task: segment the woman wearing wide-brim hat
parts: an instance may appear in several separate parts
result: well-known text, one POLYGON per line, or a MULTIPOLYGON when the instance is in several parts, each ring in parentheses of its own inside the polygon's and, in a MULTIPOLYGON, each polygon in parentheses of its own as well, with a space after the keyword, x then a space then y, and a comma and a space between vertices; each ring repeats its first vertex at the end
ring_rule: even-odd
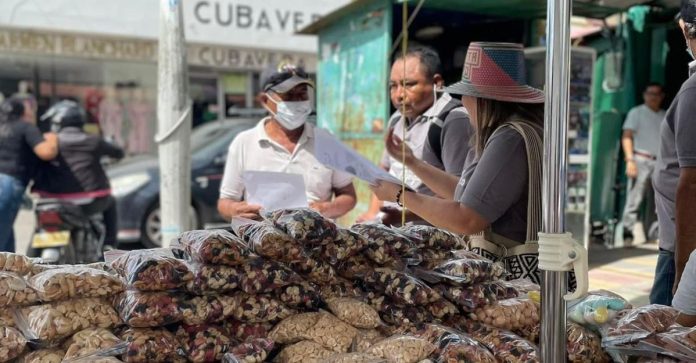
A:
POLYGON ((543 129, 544 93, 526 83, 526 70, 523 49, 521 44, 474 42, 469 45, 461 81, 445 88, 445 92, 455 97, 460 96, 476 132, 472 140, 461 140, 462 146, 470 142, 472 147, 461 178, 450 175, 417 159, 407 147, 403 155, 400 137, 389 132, 386 138, 386 148, 393 157, 400 160, 405 156, 406 164, 439 198, 408 191, 402 194, 400 185, 383 182, 371 188, 380 199, 400 203, 433 225, 455 232, 471 236, 473 248, 487 257, 503 260, 513 277, 527 277, 539 282, 537 235, 541 226, 542 139, 543 129))

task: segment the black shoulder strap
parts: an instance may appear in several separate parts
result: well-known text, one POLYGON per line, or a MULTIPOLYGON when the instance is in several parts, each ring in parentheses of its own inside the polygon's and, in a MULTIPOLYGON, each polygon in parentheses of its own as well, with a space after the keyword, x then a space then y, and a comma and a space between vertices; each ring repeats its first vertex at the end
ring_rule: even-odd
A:
POLYGON ((462 107, 461 102, 455 99, 450 99, 431 122, 428 132, 428 142, 432 150, 442 164, 443 163, 442 152, 442 131, 446 117, 450 112, 459 107, 462 107))

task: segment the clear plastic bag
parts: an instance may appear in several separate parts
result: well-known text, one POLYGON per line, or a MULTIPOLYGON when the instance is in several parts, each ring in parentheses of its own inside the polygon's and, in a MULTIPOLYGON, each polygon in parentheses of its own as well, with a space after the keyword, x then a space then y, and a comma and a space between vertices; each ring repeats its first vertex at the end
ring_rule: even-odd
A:
POLYGON ((186 326, 179 326, 176 335, 183 347, 189 361, 194 363, 215 362, 219 362, 227 351, 233 346, 234 342, 226 331, 222 327, 213 325, 207 325, 186 326))
POLYGON ((33 261, 24 255, 8 252, 0 252, 0 271, 11 272, 21 275, 25 275, 31 272, 33 265, 33 261))
POLYGON ((433 269, 434 272, 438 273, 452 281, 458 284, 470 284, 495 281, 504 276, 505 272, 504 267, 500 263, 496 263, 482 258, 478 259, 466 258, 461 259, 449 260, 444 262, 433 269))
POLYGON ((68 337, 81 330, 94 327, 109 328, 120 325, 122 321, 110 303, 106 299, 90 298, 83 298, 42 305, 28 307, 21 309, 17 315, 17 325, 28 339, 46 343, 55 342, 68 337))
POLYGON ((29 283, 38 293, 40 299, 45 302, 57 301, 78 298, 89 298, 87 297, 100 298, 109 297, 121 293, 125 288, 124 284, 120 278, 103 270, 79 266, 70 266, 61 268, 48 270, 33 276, 29 279, 29 283))
POLYGON ((277 358, 278 363, 306 363, 317 362, 323 359, 325 359, 335 354, 335 352, 327 349, 320 344, 312 341, 307 341, 305 340, 285 347, 279 354, 277 358))
POLYGON ((318 309, 322 303, 322 299, 316 286, 308 282, 304 282, 297 284, 292 284, 276 290, 274 293, 274 297, 290 308, 304 310, 304 309, 313 310, 318 309))
POLYGON ((127 342, 126 353, 122 356, 125 363, 156 363, 185 362, 183 347, 180 344, 175 335, 165 329, 139 329, 131 328, 120 334, 121 339, 127 342))
POLYGON ((462 312, 470 313, 479 308, 490 305, 498 301, 498 291, 495 285, 482 283, 484 284, 476 284, 463 287, 459 287, 447 284, 442 284, 434 285, 437 291, 460 308, 462 312))
POLYGON ((233 219, 233 226, 236 232, 256 254, 264 258, 275 261, 281 261, 287 263, 300 263, 309 258, 304 246, 298 241, 294 239, 279 229, 270 222, 261 222, 250 220, 238 219, 233 219))
POLYGON ((180 305, 184 324, 189 325, 195 325, 215 323, 221 322, 232 316, 237 307, 238 300, 231 296, 196 296, 185 298, 180 305))
POLYGON ((21 363, 61 363, 65 355, 65 350, 58 348, 48 348, 46 349, 40 349, 26 354, 18 361, 21 363))
MULTIPOLYGON (((111 268, 118 272, 120 276, 124 277, 128 285, 138 290, 145 291, 163 291, 179 289, 186 287, 186 284, 193 279, 193 275, 190 270, 188 264, 184 261, 174 257, 171 250, 167 249, 146 249, 144 250, 136 250, 125 252, 110 263, 111 268)), ((123 251, 110 251, 115 255, 123 251)))
MULTIPOLYGON (((393 326, 401 327, 416 326, 433 321, 433 316, 427 307, 419 306, 402 306, 388 302, 383 302, 379 308, 380 316, 384 322, 393 326)), ((375 299, 371 303, 376 304, 375 299)))
POLYGON ((112 351, 116 356, 118 353, 114 348, 125 347, 121 339, 117 337, 108 330, 101 328, 90 328, 81 331, 75 334, 63 345, 66 350, 64 361, 74 361, 80 358, 89 356, 99 352, 112 351))
POLYGON ((223 265, 201 265, 197 264, 190 267, 194 278, 187 283, 186 290, 191 293, 197 295, 216 294, 234 291, 238 289, 240 285, 240 268, 223 265))
POLYGON ((522 296, 531 292, 540 292, 541 290, 540 286, 527 278, 518 279, 506 281, 499 281, 502 285, 515 290, 518 296, 522 296))
POLYGON ((417 236, 409 235, 398 230, 381 224, 356 224, 350 229, 363 237, 368 241, 368 245, 364 253, 373 261, 381 265, 385 265, 397 263, 403 261, 407 264, 412 265, 416 265, 422 262, 422 257, 416 246, 421 242, 417 236))
POLYGON ((149 292, 127 291, 115 298, 114 305, 118 311, 120 316, 128 326, 136 328, 143 328, 158 327, 182 321, 184 317, 182 307, 184 299, 183 296, 166 292, 149 292))
POLYGON ((347 352, 358 333, 358 330, 330 314, 325 312, 320 314, 315 324, 308 330, 304 334, 304 338, 318 343, 322 345, 326 348, 334 352, 341 353, 347 352))
POLYGON ((369 260, 366 256, 362 255, 357 255, 349 258, 345 260, 339 262, 336 266, 337 273, 342 277, 346 279, 355 279, 365 275, 371 271, 374 267, 373 262, 369 260))
POLYGON ((338 230, 336 239, 332 242, 326 244, 321 247, 319 255, 323 260, 328 261, 332 264, 342 261, 359 254, 367 247, 368 243, 366 239, 357 233, 347 229, 339 228, 338 230))
POLYGON ((673 327, 663 333, 657 334, 656 339, 659 347, 660 347, 669 355, 682 358, 683 360, 696 361, 696 328, 677 327, 673 327))
POLYGON ((578 324, 571 322, 567 324, 567 347, 566 349, 569 363, 610 363, 610 359, 603 350, 601 344, 601 338, 578 324))
POLYGON ((420 249, 423 259, 419 267, 427 270, 431 270, 443 263, 449 260, 449 252, 440 251, 436 250, 428 249, 420 249))
POLYGON ((352 282, 345 279, 341 279, 339 278, 333 283, 329 285, 324 285, 320 287, 319 293, 321 297, 324 301, 334 298, 350 297, 353 298, 363 298, 365 294, 363 290, 357 286, 352 282))
POLYGON ((316 324, 321 316, 321 313, 315 312, 309 312, 291 316, 281 321, 272 329, 268 335, 268 337, 277 343, 282 344, 287 344, 296 343, 306 339, 306 332, 313 328, 316 324))
POLYGON ((460 314, 459 309, 452 303, 445 299, 438 300, 440 301, 432 303, 427 306, 428 310, 434 318, 439 319, 444 319, 448 317, 460 314))
POLYGON ((630 303, 620 296, 611 292, 603 290, 589 292, 584 298, 573 301, 568 304, 567 313, 569 319, 574 322, 582 325, 597 328, 613 319, 620 311, 631 308, 630 303))
POLYGON ((402 335, 404 336, 393 336, 377 343, 370 347, 367 352, 368 353, 381 358, 388 359, 389 362, 398 363, 406 363, 419 362, 429 356, 436 349, 435 345, 424 339, 413 336, 402 335))
POLYGON ((348 298, 338 298, 336 299, 328 300, 327 305, 330 311, 338 318, 354 327, 364 329, 373 329, 382 324, 378 312, 369 305, 359 300, 348 298))
POLYGON ((0 327, 0 362, 8 362, 21 355, 27 345, 27 341, 25 338, 17 329, 8 327, 0 327))
POLYGON ((286 266, 279 263, 259 258, 253 258, 248 260, 246 264, 238 268, 239 274, 239 286, 241 290, 249 294, 255 294, 268 293, 285 286, 302 282, 303 280, 299 275, 286 266))
POLYGON ((338 231, 336 224, 315 211, 307 208, 301 209, 282 209, 263 214, 265 218, 271 221, 280 229, 286 233, 292 238, 306 244, 315 245, 322 245, 332 242, 336 239, 338 231))
POLYGON ((634 342, 652 335, 666 331, 669 327, 675 323, 678 313, 674 308, 667 306, 654 304, 644 306, 625 312, 625 314, 617 316, 612 322, 602 329, 603 343, 606 346, 620 345, 634 342))
POLYGON ((444 230, 435 227, 424 225, 407 224, 407 225, 400 228, 400 229, 407 234, 417 236, 417 247, 420 249, 430 249, 442 251, 449 251, 467 248, 467 244, 465 238, 444 230))
MULTIPOLYGON (((0 271, 0 306, 7 307, 30 305, 39 302, 39 297, 37 293, 24 279, 24 278, 14 273, 0 271)), ((8 325, 0 325, 4 327, 8 325)))
POLYGON ((355 353, 342 353, 333 355, 325 360, 321 360, 320 363, 388 363, 388 360, 381 358, 375 356, 367 353, 353 352, 355 353))
POLYGON ((289 265, 293 270, 298 272, 304 276, 308 280, 317 284, 329 284, 335 282, 338 276, 333 266, 328 263, 308 257, 303 261, 290 263, 289 265))
POLYGON ((223 363, 264 363, 274 347, 274 342, 268 339, 254 339, 244 343, 242 343, 231 348, 229 353, 225 354, 223 359, 223 363))
POLYGON ((443 298, 439 293, 427 285, 422 281, 406 273, 384 268, 377 268, 365 276, 365 282, 381 291, 396 303, 407 305, 427 305, 443 298))
POLYGON ((415 335, 427 340, 436 346, 436 351, 430 356, 437 357, 437 362, 442 363, 459 362, 496 363, 497 361, 491 352, 483 345, 464 333, 442 325, 436 324, 426 324, 424 328, 415 335))
POLYGON ((359 330, 354 341, 351 351, 358 352, 364 352, 368 350, 372 345, 386 338, 380 331, 375 329, 369 330, 359 330))
POLYGON ((178 238, 178 242, 191 260, 199 263, 208 264, 236 266, 244 263, 247 258, 252 254, 250 250, 242 240, 226 230, 219 229, 217 230, 195 230, 182 233, 178 238))
POLYGON ((512 331, 521 335, 533 331, 540 323, 540 307, 530 299, 524 298, 512 298, 514 299, 501 300, 494 304, 480 308, 469 315, 472 320, 479 321, 485 324, 502 329, 512 331))
POLYGON ((541 362, 537 348, 534 344, 511 332, 476 322, 468 322, 466 331, 475 339, 486 346, 500 362, 507 363, 536 363, 541 362))
POLYGON ((246 323, 231 319, 226 319, 223 324, 224 328, 230 333, 230 336, 238 341, 244 342, 255 339, 263 339, 268 337, 270 332, 273 327, 273 323, 246 323))
POLYGON ((242 293, 238 293, 233 296, 235 300, 235 309, 232 317, 237 320, 248 323, 258 323, 275 322, 286 318, 296 313, 277 300, 269 296, 259 295, 250 295, 242 293))

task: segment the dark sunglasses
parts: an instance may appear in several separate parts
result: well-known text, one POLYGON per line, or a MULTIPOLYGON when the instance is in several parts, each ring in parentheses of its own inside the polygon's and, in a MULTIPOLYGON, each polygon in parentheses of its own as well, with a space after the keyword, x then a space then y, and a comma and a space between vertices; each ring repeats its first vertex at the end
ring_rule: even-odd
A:
POLYGON ((279 67, 278 71, 271 76, 266 83, 265 90, 267 90, 279 84, 296 75, 302 78, 309 78, 309 75, 302 68, 296 67, 292 65, 283 65, 285 66, 279 67))

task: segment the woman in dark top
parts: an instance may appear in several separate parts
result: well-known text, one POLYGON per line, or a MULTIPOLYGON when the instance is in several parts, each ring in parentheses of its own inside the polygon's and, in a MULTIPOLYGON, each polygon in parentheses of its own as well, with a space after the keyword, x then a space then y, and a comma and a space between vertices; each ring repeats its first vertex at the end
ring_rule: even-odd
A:
POLYGON ((56 135, 51 133, 42 135, 39 129, 28 120, 23 119, 30 106, 25 100, 19 97, 11 97, 0 106, 0 251, 14 252, 15 245, 13 229, 13 224, 20 206, 23 194, 26 186, 32 177, 39 159, 48 160, 55 158, 58 152, 56 135))
MULTIPOLYGON (((473 148, 470 152, 461 179, 440 171, 415 158, 408 148, 402 154, 402 144, 399 135, 387 134, 386 149, 398 161, 405 157, 406 164, 439 197, 431 197, 408 191, 402 194, 400 185, 383 182, 372 189, 381 200, 396 201, 435 226, 466 235, 485 233, 485 240, 479 248, 499 257, 510 255, 511 250, 537 238, 541 225, 541 175, 544 93, 526 84, 524 57, 521 45, 506 43, 485 43, 473 42, 469 48, 461 81, 444 89, 454 97, 460 96, 476 132, 471 144, 473 148)), ((533 266, 531 271, 523 271, 518 275, 538 279, 538 270, 533 266)), ((536 244, 530 244, 531 250, 523 248, 514 253, 535 255, 536 244)), ((462 146, 471 140, 462 140, 462 146)))

